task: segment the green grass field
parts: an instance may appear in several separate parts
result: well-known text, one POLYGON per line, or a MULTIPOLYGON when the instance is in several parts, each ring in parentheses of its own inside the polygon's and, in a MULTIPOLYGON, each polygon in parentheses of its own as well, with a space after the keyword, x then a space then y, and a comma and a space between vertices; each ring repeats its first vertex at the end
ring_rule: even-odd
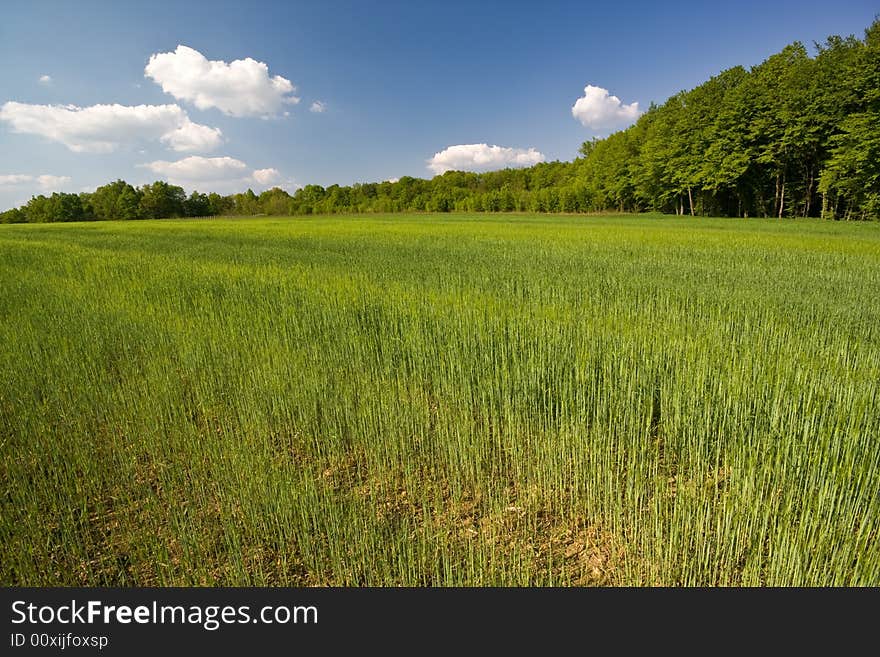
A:
POLYGON ((2 585, 880 585, 880 225, 805 220, 421 215, 0 226, 0 423, 2 500, 0 578, 2 585))

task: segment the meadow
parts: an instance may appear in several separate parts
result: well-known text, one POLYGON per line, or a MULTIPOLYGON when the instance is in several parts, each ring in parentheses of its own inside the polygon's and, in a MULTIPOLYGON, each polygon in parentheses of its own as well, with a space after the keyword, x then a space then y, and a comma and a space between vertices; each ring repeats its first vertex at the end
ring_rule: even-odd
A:
POLYGON ((4 585, 880 585, 880 224, 802 220, 714 219, 660 216, 382 215, 368 216, 142 221, 0 226, 0 484, 0 582, 4 585))

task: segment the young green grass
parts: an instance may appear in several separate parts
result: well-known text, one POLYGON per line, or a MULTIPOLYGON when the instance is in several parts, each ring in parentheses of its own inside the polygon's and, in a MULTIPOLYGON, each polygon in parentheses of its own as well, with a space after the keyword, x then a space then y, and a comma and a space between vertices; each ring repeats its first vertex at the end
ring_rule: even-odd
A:
POLYGON ((636 217, 439 216, 434 215, 0 226, 0 477, 4 491, 0 524, 0 580, 5 585, 276 585, 880 585, 880 449, 880 225, 824 222, 636 217))

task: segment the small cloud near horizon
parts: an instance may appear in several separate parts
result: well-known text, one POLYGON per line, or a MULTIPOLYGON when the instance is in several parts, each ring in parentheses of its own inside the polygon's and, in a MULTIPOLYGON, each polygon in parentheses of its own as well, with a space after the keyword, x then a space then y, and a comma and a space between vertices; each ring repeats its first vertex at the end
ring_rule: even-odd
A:
POLYGON ((482 144, 470 144, 454 145, 434 154, 428 161, 427 168, 438 175, 451 170, 476 171, 485 171, 506 168, 526 167, 535 165, 545 160, 544 154, 533 148, 524 149, 482 144))
POLYGON ((168 182, 191 190, 196 189, 201 192, 240 193, 251 186, 260 189, 267 189, 278 186, 295 189, 298 185, 292 180, 285 181, 277 168, 266 168, 250 170, 245 162, 228 156, 216 157, 189 156, 180 160, 172 161, 159 160, 139 165, 165 178, 168 182))

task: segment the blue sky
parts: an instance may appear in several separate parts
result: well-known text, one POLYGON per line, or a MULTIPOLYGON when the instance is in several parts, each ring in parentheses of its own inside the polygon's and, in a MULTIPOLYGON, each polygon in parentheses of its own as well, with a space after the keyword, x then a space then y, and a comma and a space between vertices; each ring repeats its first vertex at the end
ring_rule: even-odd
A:
POLYGON ((0 15, 0 209, 14 206, 43 191, 85 191, 120 177, 138 185, 161 178, 203 191, 242 191, 246 188, 380 181, 406 175, 429 177, 449 167, 480 169, 575 157, 582 141, 624 126, 642 110, 733 65, 753 66, 796 39, 809 45, 831 34, 861 35, 879 10, 875 1, 706 3, 604 2, 218 2, 187 3, 155 1, 148 3, 96 2, 5 3, 0 15), (160 55, 150 77, 144 75, 152 55, 160 55), (581 113, 574 117, 572 108, 582 96, 581 113))

